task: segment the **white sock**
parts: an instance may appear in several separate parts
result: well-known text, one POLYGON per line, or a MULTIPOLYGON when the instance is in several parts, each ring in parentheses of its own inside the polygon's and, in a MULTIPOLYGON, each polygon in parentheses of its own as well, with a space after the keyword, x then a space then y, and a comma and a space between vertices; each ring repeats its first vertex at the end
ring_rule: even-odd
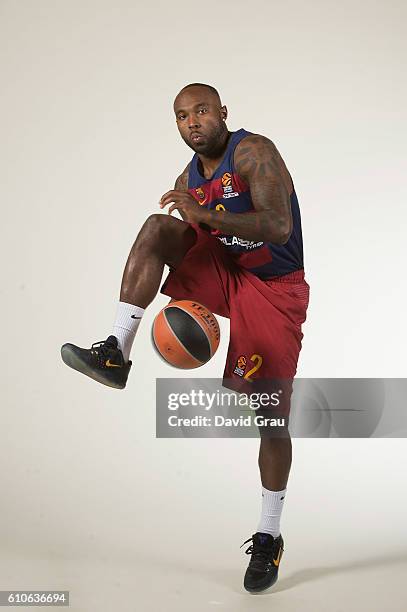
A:
POLYGON ((141 319, 144 313, 144 309, 128 303, 123 302, 119 302, 117 309, 116 319, 113 329, 113 335, 117 337, 119 347, 122 352, 126 363, 129 359, 131 348, 141 319))
POLYGON ((280 534, 280 520, 284 502, 284 500, 287 489, 279 491, 271 491, 263 487, 262 488, 262 511, 259 525, 257 531, 263 533, 268 533, 277 538, 280 534))

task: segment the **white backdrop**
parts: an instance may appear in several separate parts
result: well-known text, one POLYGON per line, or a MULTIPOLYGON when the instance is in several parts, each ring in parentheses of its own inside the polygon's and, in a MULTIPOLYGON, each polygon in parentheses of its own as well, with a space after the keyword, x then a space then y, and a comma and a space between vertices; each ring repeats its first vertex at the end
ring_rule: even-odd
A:
MULTIPOLYGON (((239 574, 244 569, 236 547, 256 529, 260 506, 256 440, 155 440, 155 376, 173 376, 175 371, 158 360, 149 342, 151 321, 168 299, 159 295, 144 317, 133 351, 133 371, 125 392, 109 390, 67 369, 60 360, 59 346, 68 340, 86 347, 111 333, 123 268, 130 247, 147 215, 158 211, 158 200, 193 155, 178 135, 172 110, 173 97, 184 84, 197 81, 215 85, 229 110, 228 129, 245 128, 273 139, 292 174, 302 213, 306 275, 312 292, 298 375, 321 377, 405 377, 405 313, 406 287, 404 278, 406 97, 405 66, 405 2, 297 1, 208 2, 198 5, 179 0, 172 3, 87 1, 0 1, 1 122, 2 290, 3 348, 1 483, 3 494, 0 528, 5 569, 14 558, 119 560, 151 557, 158 542, 182 564, 193 565, 183 533, 196 531, 195 551, 208 544, 208 568, 212 557, 209 541, 225 551, 226 584, 232 583, 236 598, 231 609, 246 609, 239 574)), ((399 478, 406 440, 293 440, 294 460, 281 527, 290 539, 292 573, 313 544, 309 535, 318 530, 316 563, 325 566, 325 554, 346 559, 349 551, 342 542, 342 533, 356 533, 367 549, 377 528, 382 535, 390 518, 396 527, 390 537, 393 547, 406 545, 401 518, 406 509, 405 488, 399 478), (381 496, 384 488, 393 492, 390 500, 381 496)), ((37 588, 70 583, 73 573, 54 575, 49 567, 28 585, 33 570, 17 564, 3 576, 1 588, 37 588)), ((221 319, 222 339, 218 353, 198 374, 215 378, 222 373, 228 339, 228 322, 221 319)), ((201 610, 207 610, 214 582, 204 585, 191 579, 201 610)), ((191 601, 169 590, 163 592, 169 609, 190 609, 191 601)), ((289 611, 304 584, 298 578, 294 590, 276 594, 289 611)), ((133 583, 143 586, 148 567, 131 572, 133 583)), ((75 582, 88 607, 96 596, 75 582)), ((317 609, 312 590, 302 597, 311 610, 317 609)), ((103 603, 113 594, 111 583, 104 581, 103 603)), ((158 590, 150 604, 157 609, 162 593, 158 590)), ((360 592, 367 597, 370 590, 368 581, 360 592)))

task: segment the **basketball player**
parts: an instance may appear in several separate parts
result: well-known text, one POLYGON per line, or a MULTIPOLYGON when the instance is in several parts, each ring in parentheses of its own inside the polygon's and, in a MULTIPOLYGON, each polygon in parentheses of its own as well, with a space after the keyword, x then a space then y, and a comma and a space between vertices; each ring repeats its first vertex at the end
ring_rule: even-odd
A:
MULTIPOLYGON (((165 264, 171 271, 160 291, 175 299, 190 299, 202 303, 213 312, 230 319, 230 341, 224 375, 224 385, 249 393, 257 381, 277 379, 293 380, 303 337, 301 325, 305 321, 310 289, 304 278, 302 235, 299 206, 291 177, 275 145, 268 138, 240 129, 231 133, 226 126, 227 108, 221 102, 218 92, 212 86, 194 83, 184 87, 175 98, 174 109, 178 129, 183 140, 195 152, 192 160, 177 179, 174 188, 161 196, 160 207, 169 211, 170 215, 153 214, 144 223, 130 251, 123 275, 117 315, 112 334, 87 350, 68 343, 62 347, 62 358, 67 365, 106 385, 124 389, 131 366, 129 357, 133 341, 144 312, 159 290, 165 264), (175 209, 179 211, 182 220, 170 216, 175 209)), ((259 465, 262 487, 262 507, 259 525, 246 552, 252 555, 244 579, 244 587, 251 592, 261 591, 276 583, 284 543, 280 530, 280 521, 291 463, 291 439, 286 425, 284 435, 260 437, 259 465)), ((282 409, 288 420, 289 401, 282 409)))

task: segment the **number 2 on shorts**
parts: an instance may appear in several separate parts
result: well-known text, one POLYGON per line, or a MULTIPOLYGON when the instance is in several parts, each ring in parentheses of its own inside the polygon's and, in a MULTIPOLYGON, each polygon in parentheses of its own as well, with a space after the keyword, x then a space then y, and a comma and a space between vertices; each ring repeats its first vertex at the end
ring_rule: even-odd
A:
POLYGON ((253 379, 250 378, 250 376, 260 369, 261 366, 263 362, 263 357, 257 354, 253 354, 250 358, 250 360, 256 364, 253 368, 248 371, 244 376, 244 379, 248 380, 249 382, 253 382, 253 379))

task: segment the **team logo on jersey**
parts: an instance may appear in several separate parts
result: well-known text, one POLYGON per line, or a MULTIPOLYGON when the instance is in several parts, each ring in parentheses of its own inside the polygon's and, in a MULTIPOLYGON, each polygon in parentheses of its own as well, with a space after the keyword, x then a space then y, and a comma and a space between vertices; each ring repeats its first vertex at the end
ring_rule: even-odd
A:
POLYGON ((205 193, 203 189, 200 187, 195 189, 196 193, 198 196, 199 200, 199 204, 202 205, 206 203, 207 199, 207 197, 205 197, 205 193))
POLYGON ((235 374, 242 377, 244 375, 247 363, 247 358, 243 355, 242 355, 238 357, 235 367, 234 371, 234 375, 235 374))
POLYGON ((234 192, 233 189, 232 178, 232 174, 228 172, 225 172, 222 176, 221 180, 223 192, 223 197, 225 198, 229 198, 238 196, 239 194, 238 192, 234 192))
POLYGON ((225 172, 222 176, 221 181, 224 194, 229 193, 233 191, 232 181, 232 177, 231 173, 227 172, 225 172))
POLYGON ((228 187, 232 186, 232 178, 231 173, 225 172, 227 173, 224 173, 221 180, 222 180, 222 183, 223 187, 228 187))

